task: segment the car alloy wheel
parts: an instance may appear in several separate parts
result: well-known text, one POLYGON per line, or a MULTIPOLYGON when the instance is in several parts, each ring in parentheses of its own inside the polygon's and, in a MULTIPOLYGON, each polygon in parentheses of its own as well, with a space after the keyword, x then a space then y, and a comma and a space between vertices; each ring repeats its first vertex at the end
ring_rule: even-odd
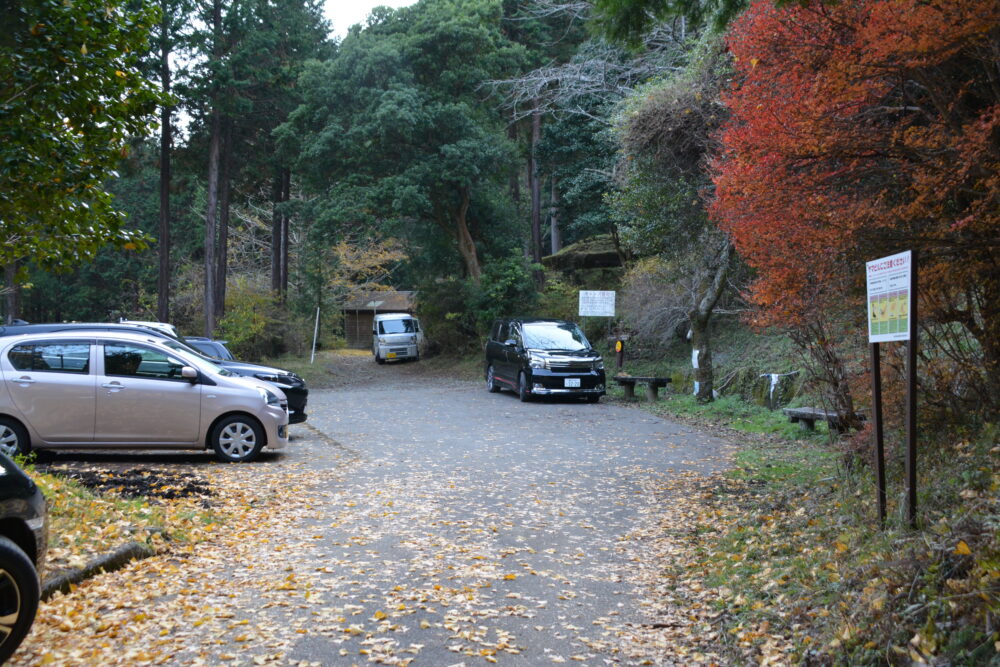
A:
POLYGON ((221 420, 213 430, 211 442, 218 458, 223 461, 230 462, 248 462, 254 460, 258 455, 263 446, 264 440, 262 428, 253 419, 239 415, 234 415, 221 420))
POLYGON ((7 418, 0 418, 0 452, 8 456, 21 455, 26 454, 30 451, 28 435, 25 429, 17 422, 7 418))
POLYGON ((495 373, 493 365, 490 365, 487 370, 486 384, 487 390, 491 393, 496 393, 500 391, 500 388, 497 383, 495 377, 495 373))
POLYGON ((40 587, 37 572, 29 557, 10 539, 0 536, 0 663, 5 663, 18 647, 32 625, 37 610, 40 594, 40 587))

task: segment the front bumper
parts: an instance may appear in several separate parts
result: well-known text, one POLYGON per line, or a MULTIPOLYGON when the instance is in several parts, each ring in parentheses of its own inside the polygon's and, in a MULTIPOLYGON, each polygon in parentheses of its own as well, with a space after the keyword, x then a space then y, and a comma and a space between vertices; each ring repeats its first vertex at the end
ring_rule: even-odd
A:
POLYGON ((532 387, 529 393, 540 396, 545 395, 571 395, 575 396, 584 395, 597 395, 601 396, 605 395, 606 391, 603 385, 599 387, 589 389, 567 388, 548 388, 536 385, 532 387))
POLYGON ((604 371, 564 372, 533 368, 527 379, 529 394, 541 396, 547 395, 578 396, 596 395, 603 396, 606 392, 606 378, 604 371), (579 387, 567 387, 567 379, 570 383, 579 382, 579 387))
POLYGON ((308 389, 304 386, 296 386, 278 385, 285 394, 288 402, 289 424, 296 424, 305 422, 307 418, 307 414, 305 410, 308 398, 308 389))
POLYGON ((264 412, 262 420, 266 433, 266 447, 273 450, 279 450, 284 448, 289 444, 288 433, 289 416, 285 409, 268 407, 264 412))
POLYGON ((378 350, 380 358, 389 361, 401 359, 409 359, 418 357, 418 344, 380 344, 378 350))

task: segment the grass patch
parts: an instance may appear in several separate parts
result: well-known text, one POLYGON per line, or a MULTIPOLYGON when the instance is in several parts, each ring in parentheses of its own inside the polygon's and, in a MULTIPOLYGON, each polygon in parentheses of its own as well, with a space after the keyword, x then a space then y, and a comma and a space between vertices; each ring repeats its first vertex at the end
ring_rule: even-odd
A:
MULTIPOLYGON (((661 417, 683 416, 749 433, 768 434, 791 440, 829 441, 828 423, 821 421, 816 422, 816 430, 811 432, 792 422, 779 410, 772 410, 749 402, 738 396, 723 396, 712 402, 704 404, 698 402, 693 395, 666 392, 661 394, 661 400, 650 404, 640 397, 635 399, 635 404, 661 417)), ((625 401, 624 389, 610 381, 609 394, 613 399, 625 401)))

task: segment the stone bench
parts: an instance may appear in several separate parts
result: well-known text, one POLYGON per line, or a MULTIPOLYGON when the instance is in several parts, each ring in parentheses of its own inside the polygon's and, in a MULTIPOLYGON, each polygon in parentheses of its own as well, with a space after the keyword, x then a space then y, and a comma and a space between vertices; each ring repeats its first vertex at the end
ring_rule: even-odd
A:
MULTIPOLYGON (((826 421, 829 425, 830 429, 838 433, 843 433, 847 431, 847 426, 839 415, 835 412, 812 407, 799 407, 797 408, 783 408, 783 413, 788 416, 791 423, 799 423, 802 428, 809 431, 815 431, 815 422, 819 420, 826 421)), ((865 415, 859 412, 854 414, 858 419, 864 421, 865 415)))
POLYGON ((631 399, 635 397, 634 389, 636 384, 643 384, 646 388, 646 397, 648 401, 655 401, 658 397, 658 390, 671 382, 671 378, 659 377, 615 376, 613 379, 618 385, 623 387, 626 398, 631 399))

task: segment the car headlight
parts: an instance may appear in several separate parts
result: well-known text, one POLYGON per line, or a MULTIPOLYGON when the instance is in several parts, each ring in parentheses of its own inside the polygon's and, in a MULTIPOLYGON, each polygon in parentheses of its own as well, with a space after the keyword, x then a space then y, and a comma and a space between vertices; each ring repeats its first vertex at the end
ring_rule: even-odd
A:
POLYGON ((546 368, 546 360, 542 357, 534 354, 530 354, 528 359, 529 361, 529 366, 532 368, 546 368))
POLYGON ((598 359, 593 362, 593 370, 597 371, 598 370, 604 370, 604 367, 605 368, 603 359, 598 359))
POLYGON ((263 388, 258 388, 258 392, 265 404, 269 406, 280 407, 281 403, 280 399, 277 394, 263 388))

